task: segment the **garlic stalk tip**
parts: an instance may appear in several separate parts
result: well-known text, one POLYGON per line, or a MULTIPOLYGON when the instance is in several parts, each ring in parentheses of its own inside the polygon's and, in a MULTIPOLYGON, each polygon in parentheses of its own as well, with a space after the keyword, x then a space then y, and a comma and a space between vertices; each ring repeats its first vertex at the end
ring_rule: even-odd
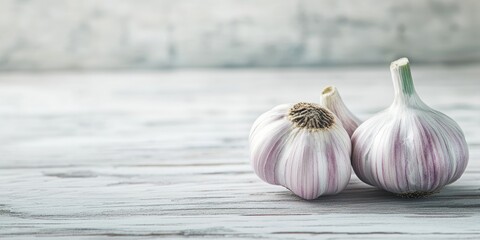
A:
POLYGON ((334 86, 328 86, 323 89, 320 101, 322 106, 328 109, 334 113, 338 118, 345 129, 350 137, 359 125, 360 125, 361 121, 348 109, 340 96, 336 87, 334 86))

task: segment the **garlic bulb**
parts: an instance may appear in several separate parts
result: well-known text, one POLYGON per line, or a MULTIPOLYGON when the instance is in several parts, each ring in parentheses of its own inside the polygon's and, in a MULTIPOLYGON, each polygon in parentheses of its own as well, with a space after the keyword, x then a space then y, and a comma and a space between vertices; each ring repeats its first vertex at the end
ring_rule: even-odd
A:
POLYGON ((307 103, 298 103, 293 105, 289 104, 280 105, 261 115, 254 123, 251 130, 249 139, 252 165, 256 174, 265 182, 276 185, 282 185, 304 199, 314 199, 322 195, 336 194, 343 190, 349 182, 351 171, 350 157, 351 153, 351 144, 349 136, 333 113, 317 104, 307 103))
POLYGON ((444 186, 457 180, 465 170, 468 160, 468 149, 464 135, 458 124, 447 116, 427 106, 419 97, 415 91, 409 65, 408 59, 402 58, 392 63, 390 67, 394 85, 395 95, 393 104, 387 109, 361 124, 352 136, 352 165, 355 172, 360 179, 366 183, 403 196, 412 197, 424 196, 438 191, 444 186))
POLYGON ((339 94, 337 89, 333 86, 328 86, 323 89, 321 97, 321 106, 325 107, 334 113, 338 118, 349 135, 350 137, 356 129, 362 122, 347 108, 339 94))

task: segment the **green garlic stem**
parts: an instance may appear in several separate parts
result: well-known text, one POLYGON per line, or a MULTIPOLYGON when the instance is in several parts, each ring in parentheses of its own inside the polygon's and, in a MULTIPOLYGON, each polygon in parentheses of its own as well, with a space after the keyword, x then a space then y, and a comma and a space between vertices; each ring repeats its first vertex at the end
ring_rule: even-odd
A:
POLYGON ((395 90, 397 94, 401 94, 409 96, 415 93, 415 90, 411 73, 410 68, 409 62, 407 58, 402 58, 400 59, 395 61, 391 63, 390 68, 394 85, 395 90))

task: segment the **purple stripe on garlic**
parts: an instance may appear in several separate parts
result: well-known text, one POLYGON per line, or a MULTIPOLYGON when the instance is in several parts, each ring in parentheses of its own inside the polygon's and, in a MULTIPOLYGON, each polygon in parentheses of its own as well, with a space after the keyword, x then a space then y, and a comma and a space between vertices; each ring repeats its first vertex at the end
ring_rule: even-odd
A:
POLYGON ((456 122, 447 116, 427 106, 416 93, 410 71, 409 63, 406 57, 391 63, 391 71, 394 84, 395 96, 393 104, 386 110, 369 119, 359 126, 352 136, 352 165, 356 174, 363 182, 391 192, 410 197, 424 196, 438 191, 444 186, 457 180, 464 173, 468 160, 468 149, 464 134, 456 122))
POLYGON ((343 190, 349 182, 351 171, 350 157, 351 153, 351 144, 349 136, 337 118, 331 111, 316 104, 308 103, 298 103, 296 104, 287 104, 278 106, 260 116, 254 123, 250 132, 250 149, 252 165, 256 174, 267 183, 284 186, 295 194, 305 199, 314 199, 322 195, 336 194, 343 190))

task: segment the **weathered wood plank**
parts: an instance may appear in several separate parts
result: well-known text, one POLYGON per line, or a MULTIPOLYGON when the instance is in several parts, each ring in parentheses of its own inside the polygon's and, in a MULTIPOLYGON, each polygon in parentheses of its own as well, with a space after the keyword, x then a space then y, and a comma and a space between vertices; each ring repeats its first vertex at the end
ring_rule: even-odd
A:
POLYGON ((193 71, 155 73, 52 73, 48 74, 6 73, 0 75, 0 237, 15 239, 42 237, 50 239, 100 239, 113 237, 131 239, 163 238, 168 239, 187 238, 275 239, 340 238, 473 239, 480 235, 480 125, 479 68, 463 67, 446 69, 425 68, 413 69, 418 91, 427 103, 457 120, 465 132, 470 148, 470 163, 464 176, 438 194, 422 199, 401 199, 364 184, 354 177, 346 190, 337 196, 324 197, 313 201, 304 201, 282 188, 261 182, 253 173, 249 165, 247 139, 250 125, 260 113, 279 103, 301 101, 317 101, 323 85, 334 84, 340 90, 346 103, 363 119, 388 106, 393 97, 388 69, 263 70, 193 71))

